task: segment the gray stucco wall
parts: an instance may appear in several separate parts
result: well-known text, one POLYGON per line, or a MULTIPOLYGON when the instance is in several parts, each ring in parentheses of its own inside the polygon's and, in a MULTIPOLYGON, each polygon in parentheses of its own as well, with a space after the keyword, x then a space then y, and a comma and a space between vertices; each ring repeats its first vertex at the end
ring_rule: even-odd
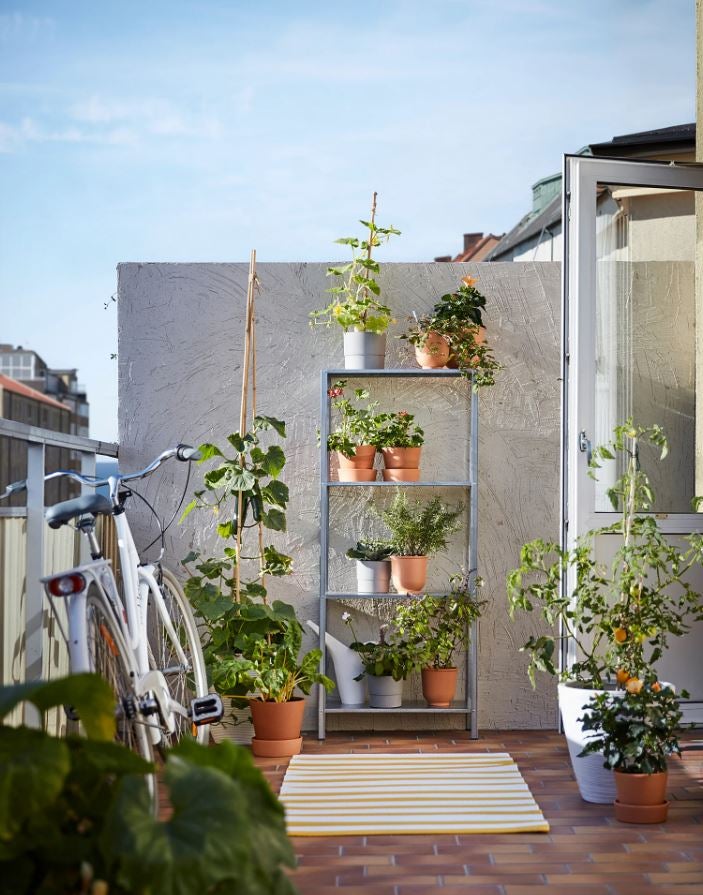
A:
MULTIPOLYGON (((543 680, 533 692, 525 674, 526 661, 517 648, 538 626, 537 619, 512 624, 507 617, 504 574, 517 563, 521 543, 535 537, 558 536, 559 399, 559 265, 553 263, 437 264, 384 264, 380 280, 384 296, 398 317, 389 335, 399 335, 411 311, 424 312, 443 293, 453 290, 465 274, 475 275, 486 298, 489 339, 503 368, 495 387, 480 394, 479 503, 479 572, 487 582, 482 595, 489 602, 479 626, 479 726, 485 729, 554 727, 557 716, 554 682, 543 680)), ((248 268, 246 264, 129 264, 119 265, 119 420, 120 466, 136 468, 175 442, 221 441, 238 427, 244 314, 248 268)), ((301 618, 318 619, 319 548, 319 457, 315 442, 319 411, 319 370, 344 366, 340 332, 308 327, 308 311, 326 304, 326 264, 263 263, 257 267, 262 290, 257 300, 258 410, 288 421, 286 480, 291 489, 288 533, 276 540, 280 548, 294 557, 295 575, 275 584, 271 593, 295 604, 301 618)), ((423 459, 424 477, 436 477, 440 469, 460 475, 467 445, 461 406, 466 394, 459 385, 410 381, 379 384, 378 395, 384 407, 414 411, 428 433, 423 459)), ((354 570, 342 553, 361 533, 359 519, 369 495, 357 488, 332 502, 331 580, 351 586, 354 570)), ((141 488, 167 519, 175 508, 186 470, 172 462, 141 488)), ((212 522, 191 516, 187 524, 171 527, 167 544, 172 567, 192 547, 203 548, 213 541, 212 522)), ((447 716, 365 716, 352 722, 364 728, 437 726, 450 723, 447 716)), ((460 539, 431 565, 431 578, 440 588, 461 555, 460 539)), ((390 337, 387 366, 414 366, 406 344, 390 337)), ((146 515, 136 503, 137 534, 143 544, 154 536, 146 515)), ((331 630, 348 638, 332 612, 331 630)), ((314 726, 313 706, 308 706, 307 725, 314 726)), ((374 631, 372 618, 360 634, 374 631)), ((419 685, 410 680, 408 694, 419 685)))

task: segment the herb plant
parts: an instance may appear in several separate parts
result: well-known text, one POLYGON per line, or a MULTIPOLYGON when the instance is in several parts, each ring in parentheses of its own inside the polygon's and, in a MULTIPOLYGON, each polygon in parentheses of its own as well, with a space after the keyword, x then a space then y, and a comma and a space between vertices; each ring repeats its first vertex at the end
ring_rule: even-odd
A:
POLYGON ((371 541, 358 541, 355 547, 348 549, 346 553, 347 558, 369 562, 377 562, 387 560, 392 553, 392 546, 388 541, 376 540, 371 541))
MULTIPOLYGON (((583 730, 595 732, 580 755, 603 753, 604 767, 627 773, 648 774, 666 771, 668 756, 680 753, 678 734, 682 713, 677 696, 671 688, 661 685, 651 676, 637 691, 627 691, 621 697, 608 693, 600 693, 593 696, 585 709, 585 714, 582 719, 583 730)), ((681 694, 685 699, 689 694, 682 690, 681 694)))
POLYGON ((468 640, 468 626, 479 617, 484 603, 478 600, 470 588, 467 575, 454 575, 450 580, 450 592, 445 596, 435 596, 425 595, 420 598, 402 601, 396 610, 394 623, 399 633, 408 643, 418 666, 439 669, 454 667, 454 654, 457 649, 466 647, 468 640))
POLYGON ((463 506, 454 507, 446 504, 437 496, 425 503, 420 500, 410 501, 406 492, 398 489, 392 502, 386 509, 379 511, 373 508, 390 530, 394 556, 421 556, 433 554, 447 546, 449 536, 460 528, 459 518, 462 512, 463 506))
POLYGON ((311 323, 330 325, 337 322, 344 331, 353 330, 375 333, 383 333, 392 321, 391 309, 379 301, 381 289, 375 277, 380 271, 380 265, 372 256, 373 250, 387 242, 394 235, 400 235, 400 231, 392 227, 382 228, 375 223, 376 197, 373 193, 370 221, 359 221, 368 231, 366 238, 348 237, 337 239, 336 244, 349 245, 353 259, 347 264, 328 268, 327 275, 338 278, 342 282, 326 291, 333 295, 333 300, 324 309, 311 312, 311 323))
POLYGON ((614 678, 623 686, 635 689, 667 648, 669 637, 685 634, 692 621, 703 619, 703 597, 693 589, 686 577, 688 570, 703 561, 703 535, 696 533, 687 536, 688 548, 684 550, 667 540, 659 530, 657 519, 650 511, 655 500, 649 480, 639 463, 640 444, 647 443, 659 449, 662 460, 669 451, 666 438, 660 426, 639 427, 630 420, 615 428, 612 442, 594 449, 589 472, 594 479, 603 461, 618 463, 623 472, 607 493, 614 510, 620 512, 620 518, 615 524, 590 531, 581 537, 571 550, 562 550, 558 544, 539 539, 522 546, 520 566, 508 574, 507 587, 511 618, 519 611, 538 611, 549 626, 560 625, 559 633, 531 637, 522 648, 530 657, 528 672, 534 686, 536 670, 556 674, 556 644, 570 639, 575 643, 578 659, 562 676, 599 689, 614 678), (609 568, 595 560, 593 546, 596 538, 603 535, 620 535, 622 542, 609 568), (570 570, 575 583, 572 592, 561 594, 561 580, 570 570))

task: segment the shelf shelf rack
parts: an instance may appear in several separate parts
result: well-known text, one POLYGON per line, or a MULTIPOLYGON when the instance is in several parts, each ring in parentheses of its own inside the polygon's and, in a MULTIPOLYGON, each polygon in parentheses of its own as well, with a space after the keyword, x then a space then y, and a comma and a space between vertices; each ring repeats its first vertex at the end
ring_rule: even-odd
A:
MULTIPOLYGON (((393 368, 373 370, 330 369, 321 371, 320 440, 320 591, 319 624, 322 673, 326 672, 325 633, 327 629, 327 601, 353 598, 374 600, 387 599, 405 599, 409 595, 392 593, 378 594, 342 593, 329 591, 329 497, 331 489, 346 488, 454 488, 467 490, 469 519, 465 556, 465 565, 469 572, 469 584, 471 591, 475 594, 477 573, 478 497, 477 481, 478 469, 478 400, 471 388, 474 381, 466 379, 470 399, 468 475, 465 480, 408 482, 341 482, 329 480, 329 461, 327 442, 330 429, 330 401, 328 391, 334 381, 341 378, 352 379, 408 378, 427 379, 456 379, 462 375, 459 371, 447 369, 393 368)), ((322 740, 326 736, 326 714, 462 714, 466 716, 466 727, 473 739, 477 738, 478 663, 477 624, 473 622, 469 631, 469 647, 466 654, 465 700, 453 703, 449 708, 429 707, 423 703, 407 702, 398 708, 382 709, 365 706, 347 706, 327 700, 325 688, 319 687, 318 720, 318 737, 322 740)))

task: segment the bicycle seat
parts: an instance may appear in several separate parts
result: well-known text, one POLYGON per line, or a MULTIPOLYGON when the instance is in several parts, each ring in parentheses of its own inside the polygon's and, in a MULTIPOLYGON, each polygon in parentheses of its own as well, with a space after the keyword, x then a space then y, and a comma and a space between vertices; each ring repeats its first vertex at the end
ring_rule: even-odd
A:
POLYGON ((79 497, 58 503, 46 509, 45 517, 50 527, 57 529, 71 520, 87 514, 97 515, 102 514, 111 514, 113 509, 111 502, 106 496, 96 493, 83 495, 79 497))

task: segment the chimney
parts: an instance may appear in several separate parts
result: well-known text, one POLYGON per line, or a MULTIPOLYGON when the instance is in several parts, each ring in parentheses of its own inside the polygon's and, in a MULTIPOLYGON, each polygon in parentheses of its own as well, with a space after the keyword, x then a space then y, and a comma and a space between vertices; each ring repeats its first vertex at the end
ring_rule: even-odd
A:
POLYGON ((463 239, 463 252, 464 254, 468 252, 481 240, 483 236, 483 232, 476 232, 472 233, 468 233, 464 234, 463 239))

